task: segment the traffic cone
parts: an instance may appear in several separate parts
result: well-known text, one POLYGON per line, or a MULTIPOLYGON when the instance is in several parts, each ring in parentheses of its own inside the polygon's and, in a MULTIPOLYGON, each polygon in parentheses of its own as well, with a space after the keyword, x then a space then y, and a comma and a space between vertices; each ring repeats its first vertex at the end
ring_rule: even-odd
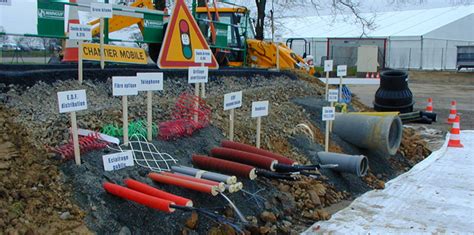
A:
POLYGON ((374 73, 371 73, 371 78, 375 78, 375 77, 374 73))
POLYGON ((448 147, 460 147, 462 148, 463 146, 460 141, 460 116, 456 115, 450 134, 450 138, 448 143, 448 147))
MULTIPOLYGON (((64 49, 64 56, 62 62, 77 62, 78 60, 78 50, 79 40, 74 40, 66 39, 66 41, 64 49)), ((70 5, 69 8, 68 26, 67 30, 69 34, 69 25, 72 24, 78 24, 80 23, 79 18, 77 6, 74 6, 70 5)), ((78 1, 76 0, 69 0, 71 4, 72 3, 76 3, 78 1)))
POLYGON ((452 101, 451 104, 450 115, 449 113, 448 119, 448 123, 452 123, 454 122, 457 115, 456 105, 456 101, 452 101))
POLYGON ((376 78, 379 79, 380 79, 380 72, 377 72, 376 78))
POLYGON ((370 78, 370 76, 368 72, 366 74, 366 78, 370 78))
POLYGON ((432 98, 428 98, 428 103, 426 107, 426 112, 429 113, 433 113, 433 107, 432 98))

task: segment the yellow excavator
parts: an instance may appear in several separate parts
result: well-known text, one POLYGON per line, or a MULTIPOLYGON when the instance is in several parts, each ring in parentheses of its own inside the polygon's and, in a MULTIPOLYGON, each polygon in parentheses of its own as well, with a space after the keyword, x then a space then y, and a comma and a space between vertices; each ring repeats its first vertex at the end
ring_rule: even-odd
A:
MULTIPOLYGON (((282 43, 276 43, 254 39, 254 32, 252 23, 249 16, 249 10, 245 7, 233 5, 230 7, 217 7, 217 1, 214 1, 212 8, 206 3, 204 7, 196 7, 193 11, 194 17, 213 52, 217 60, 221 66, 244 67, 267 68, 275 68, 277 61, 277 48, 278 46, 280 68, 285 69, 300 69, 306 71, 310 74, 314 74, 314 67, 306 62, 304 58, 294 53, 292 50, 282 43)), ((115 15, 109 19, 109 32, 117 31, 131 26, 137 24, 142 33, 145 31, 145 19, 128 16, 115 15)), ((164 33, 167 27, 167 22, 164 18, 163 23, 162 32, 155 42, 148 42, 148 52, 151 59, 156 62, 160 51, 164 33)), ((153 10, 157 10, 152 0, 137 0, 128 7, 145 8, 153 10)), ((99 26, 99 18, 88 23, 93 26, 92 31, 92 36, 98 36, 100 31, 99 26)), ((162 9, 165 15, 167 10, 162 9)))

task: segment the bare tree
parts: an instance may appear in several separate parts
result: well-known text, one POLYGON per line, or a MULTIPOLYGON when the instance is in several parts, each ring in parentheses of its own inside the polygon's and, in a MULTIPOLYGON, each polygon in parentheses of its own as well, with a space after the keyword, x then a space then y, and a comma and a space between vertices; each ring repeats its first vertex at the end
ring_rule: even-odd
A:
POLYGON ((1 34, 0 36, 0 43, 3 44, 7 42, 8 40, 8 36, 3 34, 2 35, 1 33, 5 33, 5 30, 3 26, 0 26, 0 34, 1 34))

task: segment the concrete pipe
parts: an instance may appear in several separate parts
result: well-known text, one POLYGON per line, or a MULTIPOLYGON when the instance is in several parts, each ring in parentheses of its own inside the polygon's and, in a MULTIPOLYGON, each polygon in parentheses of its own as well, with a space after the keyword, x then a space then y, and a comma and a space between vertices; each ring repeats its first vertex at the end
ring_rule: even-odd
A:
POLYGON ((368 170, 369 165, 368 164, 368 160, 365 156, 361 155, 352 155, 342 154, 329 152, 325 152, 321 151, 323 152, 318 152, 318 156, 320 161, 322 165, 329 164, 337 164, 338 166, 331 169, 340 172, 344 172, 353 174, 359 176, 357 177, 362 177, 366 175, 368 170))
POLYGON ((400 145, 402 136, 402 128, 403 128, 401 120, 398 116, 371 116, 347 114, 337 114, 334 121, 333 132, 343 139, 359 147, 380 152, 386 154, 395 155, 400 145))

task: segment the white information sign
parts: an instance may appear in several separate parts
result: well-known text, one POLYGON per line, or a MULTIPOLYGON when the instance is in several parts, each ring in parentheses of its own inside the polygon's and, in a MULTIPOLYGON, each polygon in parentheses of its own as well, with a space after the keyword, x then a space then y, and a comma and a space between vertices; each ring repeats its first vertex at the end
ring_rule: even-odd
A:
POLYGON ((138 86, 138 91, 156 91, 163 90, 163 73, 159 72, 157 73, 137 73, 137 77, 139 81, 138 86))
POLYGON ((195 63, 211 63, 212 61, 212 51, 207 49, 195 49, 194 51, 195 63))
POLYGON ((338 100, 339 95, 338 94, 338 90, 336 89, 329 89, 328 91, 328 95, 327 100, 330 102, 337 102, 338 100))
POLYGON ((74 24, 70 24, 69 27, 69 39, 78 40, 92 40, 92 36, 91 31, 92 28, 91 25, 74 24))
POLYGON ((333 69, 333 60, 325 60, 324 63, 324 72, 331 72, 333 69))
POLYGON ((91 16, 95 17, 104 18, 112 18, 113 14, 112 4, 111 4, 92 2, 90 5, 91 9, 90 7, 91 16))
POLYGON ((60 113, 63 113, 76 111, 83 110, 87 109, 87 103, 86 90, 71 90, 73 91, 69 91, 59 92, 57 94, 58 98, 59 110, 60 113))
POLYGON ((242 106, 242 91, 238 91, 240 92, 235 92, 229 93, 224 95, 224 110, 228 110, 238 108, 242 106))
POLYGON ((104 155, 103 156, 103 160, 104 170, 107 171, 112 171, 122 169, 128 166, 134 166, 133 155, 132 151, 128 150, 130 151, 126 151, 112 154, 104 155))
POLYGON ((252 118, 257 117, 266 116, 268 115, 269 105, 269 101, 259 101, 255 102, 252 102, 252 109, 251 116, 252 118))
POLYGON ((12 0, 0 0, 0 5, 11 6, 12 2, 12 0))
POLYGON ((322 120, 325 121, 334 120, 335 118, 335 107, 323 107, 322 112, 322 120))
POLYGON ((113 92, 113 96, 118 96, 137 95, 138 93, 138 81, 137 77, 132 76, 128 77, 114 76, 112 79, 113 92))
POLYGON ((208 81, 208 67, 189 67, 188 72, 188 83, 192 84, 193 83, 207 83, 208 81))
POLYGON ((340 77, 347 76, 347 65, 338 65, 337 68, 337 76, 340 77))

